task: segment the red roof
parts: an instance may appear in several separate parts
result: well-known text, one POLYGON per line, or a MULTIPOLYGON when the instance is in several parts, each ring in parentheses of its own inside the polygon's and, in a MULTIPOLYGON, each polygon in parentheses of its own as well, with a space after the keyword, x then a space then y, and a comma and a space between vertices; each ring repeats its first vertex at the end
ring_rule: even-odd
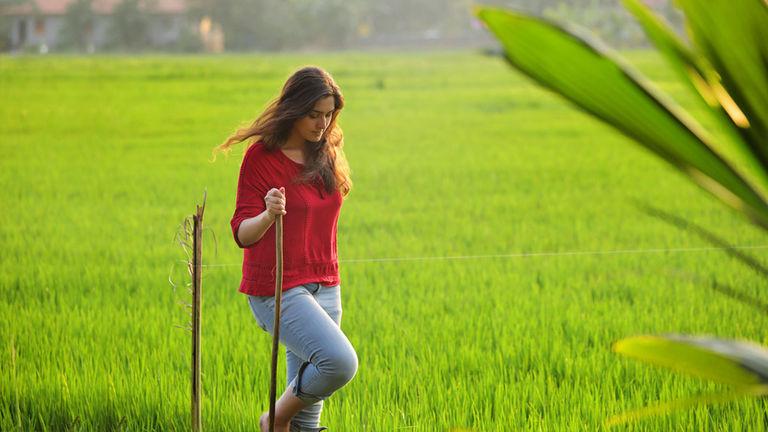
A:
MULTIPOLYGON (((32 15, 38 11, 43 15, 65 15, 67 8, 77 0, 29 0, 22 4, 4 6, 0 6, 0 15, 32 15)), ((185 0, 139 0, 139 9, 145 12, 167 14, 178 14, 186 12, 187 8, 185 0)), ((112 14, 115 8, 123 0, 92 0, 92 7, 94 12, 98 14, 112 14)))

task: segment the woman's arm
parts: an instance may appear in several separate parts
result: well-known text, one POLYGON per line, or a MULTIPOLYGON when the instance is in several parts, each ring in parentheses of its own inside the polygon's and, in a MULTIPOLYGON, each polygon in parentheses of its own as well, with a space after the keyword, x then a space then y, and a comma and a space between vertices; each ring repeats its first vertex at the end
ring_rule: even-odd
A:
POLYGON ((238 229, 238 239, 243 246, 246 247, 250 246, 260 240, 268 229, 274 223, 275 215, 266 210, 254 217, 242 221, 238 229))
POLYGON ((243 220, 238 228, 237 234, 238 240, 243 247, 247 247, 260 240, 275 220, 277 214, 286 215, 285 206, 285 189, 282 187, 278 189, 272 188, 264 199, 266 208, 263 212, 256 216, 248 219, 243 220))

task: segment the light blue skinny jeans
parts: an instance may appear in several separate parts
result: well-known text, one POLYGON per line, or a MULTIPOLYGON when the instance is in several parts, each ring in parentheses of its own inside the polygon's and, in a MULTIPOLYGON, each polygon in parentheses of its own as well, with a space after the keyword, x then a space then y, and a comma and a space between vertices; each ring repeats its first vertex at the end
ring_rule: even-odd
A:
MULTIPOLYGON (((287 383, 293 394, 309 405, 292 418, 292 425, 309 429, 318 427, 324 399, 343 386, 353 378, 357 371, 358 361, 356 352, 340 326, 342 312, 340 292, 340 285, 327 287, 319 283, 309 283, 282 291, 282 297, 279 338, 282 344, 286 347, 287 375, 287 383)), ((250 307, 259 327, 271 335, 273 333, 275 300, 273 296, 247 296, 250 307)))

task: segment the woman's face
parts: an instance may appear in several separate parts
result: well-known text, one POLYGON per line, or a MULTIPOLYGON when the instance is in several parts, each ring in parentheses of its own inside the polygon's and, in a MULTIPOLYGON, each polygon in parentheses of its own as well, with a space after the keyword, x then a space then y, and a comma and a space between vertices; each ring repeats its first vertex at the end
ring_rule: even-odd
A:
POLYGON ((305 116, 295 121, 293 127, 293 133, 297 134, 307 141, 314 142, 320 141, 331 121, 335 107, 335 101, 333 96, 326 96, 317 101, 311 111, 305 116))

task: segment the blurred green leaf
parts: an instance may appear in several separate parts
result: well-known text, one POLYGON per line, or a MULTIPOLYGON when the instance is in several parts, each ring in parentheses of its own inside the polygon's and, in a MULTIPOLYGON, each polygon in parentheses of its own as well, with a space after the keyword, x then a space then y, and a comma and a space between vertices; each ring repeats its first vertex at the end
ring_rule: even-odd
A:
POLYGON ((648 37, 666 59, 672 68, 697 96, 696 101, 700 102, 699 108, 714 123, 718 126, 717 132, 724 133, 719 137, 721 142, 715 141, 710 143, 723 158, 732 160, 739 166, 747 167, 747 172, 741 171, 740 174, 748 179, 755 178, 750 183, 753 188, 760 188, 760 192, 764 195, 768 189, 768 173, 765 169, 766 165, 758 146, 753 146, 741 136, 743 132, 728 114, 717 95, 725 92, 717 78, 717 74, 707 60, 700 54, 691 50, 656 16, 639 0, 623 0, 624 5, 635 17, 641 25, 648 37))
POLYGON ((699 404, 721 403, 747 396, 762 396, 768 394, 768 349, 755 343, 704 337, 694 337, 682 335, 665 335, 663 336, 637 336, 623 339, 615 342, 612 347, 614 351, 623 355, 690 375, 734 386, 732 390, 720 394, 704 395, 664 403, 619 414, 606 420, 606 426, 613 426, 649 416, 667 413, 699 404))
POLYGON ((756 397, 768 394, 768 386, 764 385, 752 385, 754 386, 739 387, 732 391, 719 394, 712 394, 704 395, 658 404, 619 414, 611 417, 606 420, 605 425, 609 427, 638 420, 649 416, 667 414, 673 411, 689 408, 698 405, 728 402, 742 397, 751 396, 756 397))
POLYGON ((740 125, 745 139, 752 147, 763 163, 764 167, 768 166, 768 4, 763 0, 741 0, 736 2, 725 0, 711 0, 704 2, 693 0, 681 0, 677 2, 685 14, 692 40, 700 53, 712 64, 717 73, 707 77, 710 85, 716 90, 721 83, 723 90, 714 94, 736 124, 740 125))
POLYGON ((706 64, 706 60, 692 51, 639 0, 622 0, 624 5, 635 17, 643 28, 648 37, 665 57, 676 72, 683 78, 684 82, 690 83, 694 89, 709 106, 720 106, 706 80, 710 66, 706 64))
POLYGON ((738 386, 746 386, 764 383, 768 383, 768 350, 761 346, 753 343, 712 338, 683 336, 684 335, 667 335, 663 336, 637 336, 623 339, 613 343, 613 350, 623 355, 688 374, 726 384, 738 386))
POLYGON ((584 35, 577 36, 574 29, 569 30, 542 19, 488 7, 478 7, 475 12, 504 45, 507 60, 515 67, 544 86, 551 89, 657 154, 689 176, 696 183, 764 228, 768 229, 768 207, 764 198, 756 191, 725 161, 712 151, 709 137, 699 124, 669 99, 653 88, 649 82, 596 41, 584 35))

